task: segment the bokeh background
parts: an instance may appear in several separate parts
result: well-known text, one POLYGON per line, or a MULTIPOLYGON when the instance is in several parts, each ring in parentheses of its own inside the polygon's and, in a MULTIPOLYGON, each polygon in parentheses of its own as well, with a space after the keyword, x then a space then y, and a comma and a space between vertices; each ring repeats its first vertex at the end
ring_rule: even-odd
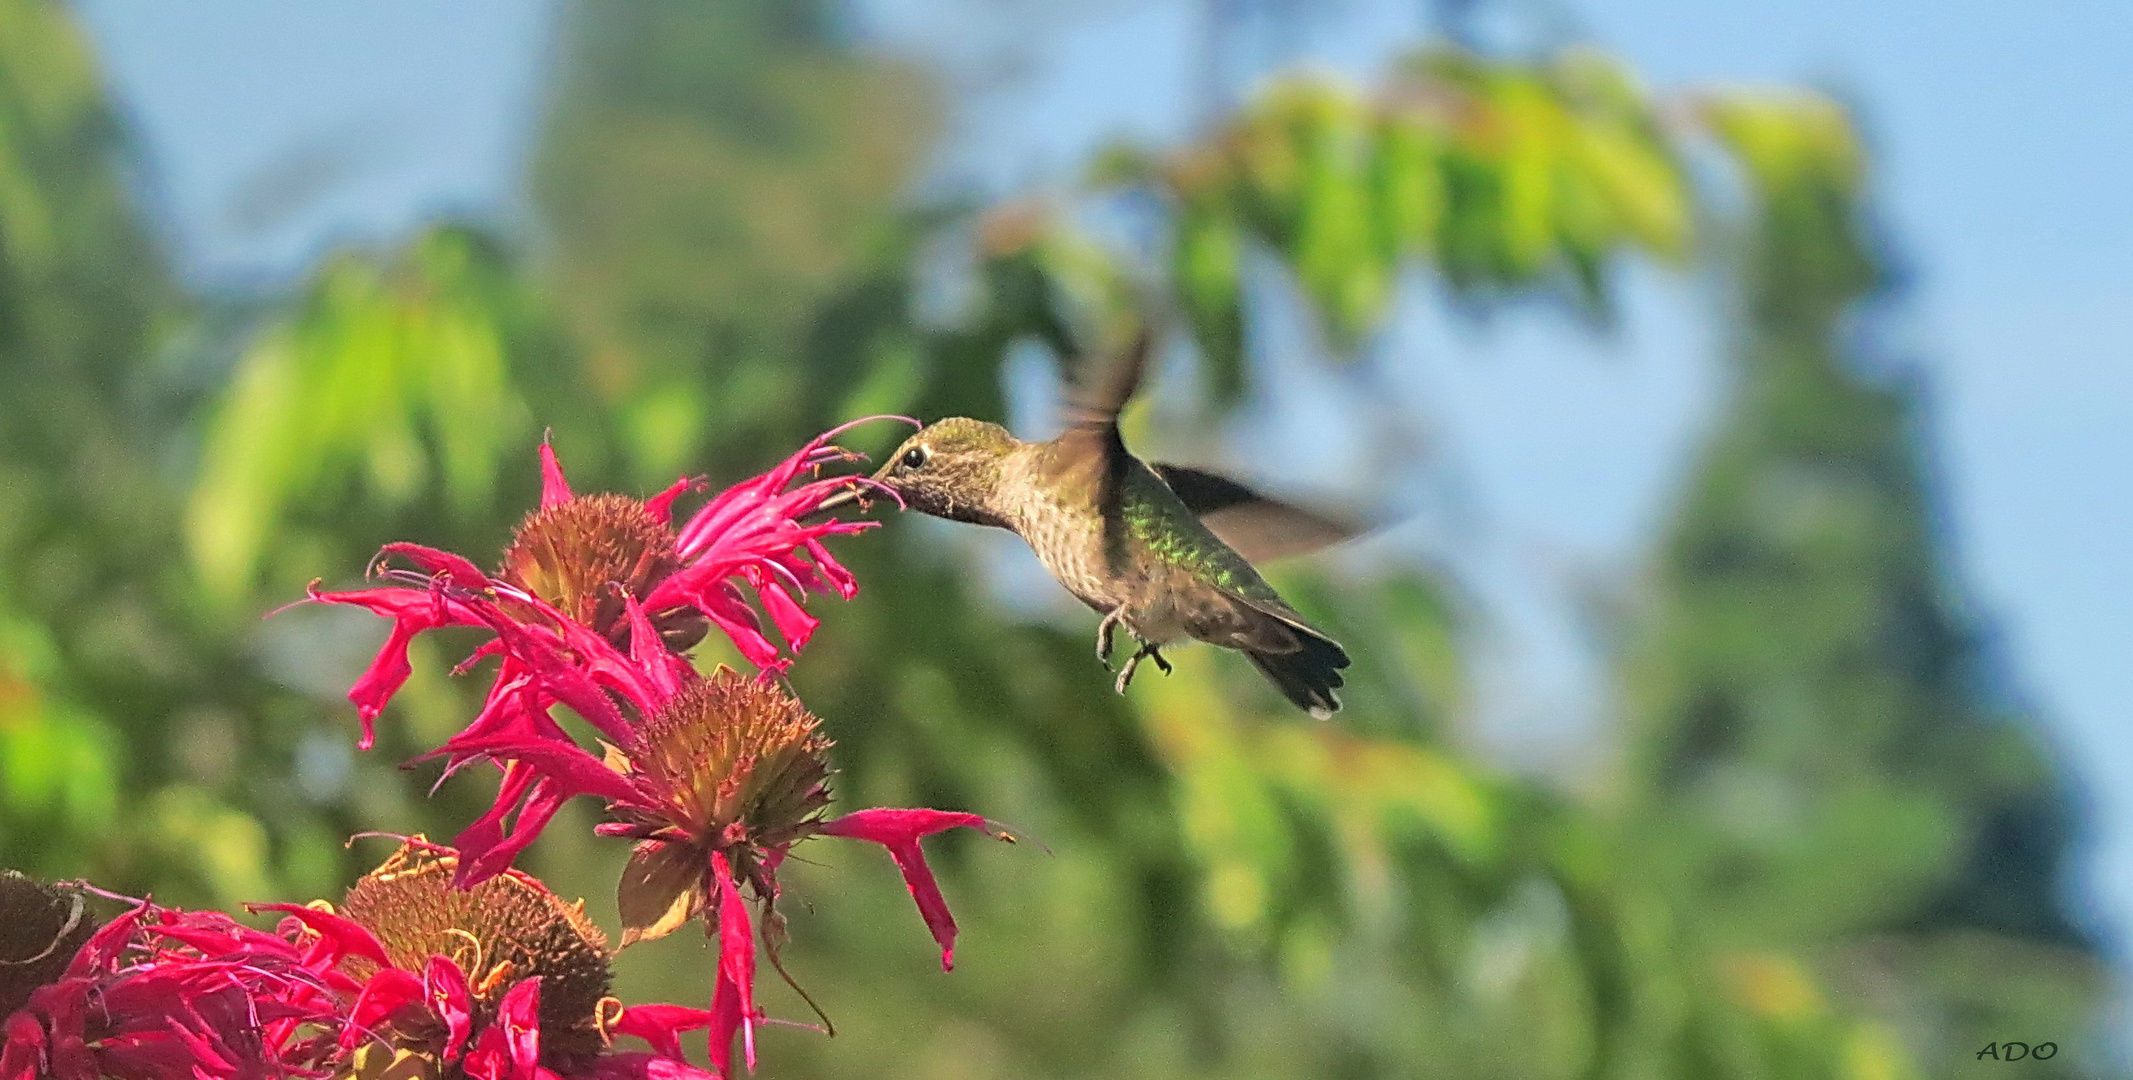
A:
MULTIPOLYGON (((1280 587, 1356 654, 1347 711, 1323 726, 1287 712, 1239 658, 1195 649, 1120 700, 1087 654, 1093 625, 1010 539, 913 519, 843 545, 865 591, 826 617, 796 680, 834 736, 850 802, 970 808, 1035 832, 1052 854, 940 840, 938 861, 966 937, 945 976, 885 861, 830 845, 793 869, 795 972, 840 1025, 837 1038, 769 1032, 764 1077, 2089 1077, 2124 1073, 2123 943, 2133 910, 2133 757, 2120 676, 2132 647, 2133 354, 2133 148, 2122 138, 2133 15, 2101 0, 2046 5, 1304 0, 625 0, 0 2, 0 863, 198 905, 335 895, 385 850, 358 829, 449 834, 484 803, 479 782, 395 768, 467 716, 470 687, 443 674, 463 643, 430 641, 375 753, 357 754, 344 691, 384 632, 361 614, 300 608, 260 620, 315 579, 352 585, 379 542, 408 538, 488 558, 532 501, 544 428, 582 488, 653 491, 684 471, 739 478, 836 422, 872 411, 979 415, 1045 434, 1066 354, 1115 330, 1135 296, 1160 295, 1183 315, 1129 435, 1148 456, 1218 465, 1381 524, 1365 541, 1273 570, 1280 587), (1978 1061, 1983 1045, 2056 1042, 2049 1062, 1978 1061)), ((593 841, 584 806, 528 862, 608 923, 621 848, 593 841)), ((702 997, 712 954, 682 934, 624 955, 625 996, 702 997)))

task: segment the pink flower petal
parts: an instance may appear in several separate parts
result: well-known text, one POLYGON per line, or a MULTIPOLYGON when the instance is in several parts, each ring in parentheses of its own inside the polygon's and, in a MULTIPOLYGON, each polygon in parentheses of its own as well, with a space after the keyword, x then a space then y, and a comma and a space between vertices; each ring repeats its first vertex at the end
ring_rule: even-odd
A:
MULTIPOLYGON (((559 790, 548 777, 540 777, 523 786, 526 793, 523 801, 506 802, 502 793, 490 811, 455 839, 454 846, 460 849, 462 856, 452 884, 458 888, 470 888, 509 869, 516 856, 532 843, 573 793, 559 790), (502 832, 501 819, 515 802, 517 810, 507 835, 502 832)), ((531 770, 515 765, 507 774, 507 784, 513 771, 531 774, 531 770)))
POLYGON ((503 997, 489 1031, 500 1029, 504 1032, 514 1076, 531 1078, 538 1064, 540 1033, 538 1011, 542 978, 535 976, 517 983, 503 997))
POLYGON ((722 1080, 717 1074, 698 1069, 681 1059, 645 1053, 629 1052, 603 1055, 594 1066, 591 1080, 722 1080))
POLYGON ((66 971, 66 978, 71 980, 87 978, 101 970, 115 968, 127 945, 137 932, 150 911, 150 905, 144 902, 101 927, 77 952, 66 971))
MULTIPOLYGON (((857 579, 830 555, 826 548, 817 541, 811 540, 805 545, 820 572, 828 578, 832 586, 841 598, 849 600, 857 594, 857 579)), ((879 523, 868 522, 859 524, 871 526, 879 523)))
POLYGON ((282 939, 235 924, 223 916, 224 926, 194 922, 146 927, 143 933, 154 937, 159 948, 168 948, 173 945, 189 947, 210 958, 257 951, 264 945, 267 951, 283 954, 284 958, 294 959, 292 952, 282 939))
POLYGON ((48 1042, 44 1028, 28 1009, 23 1009, 6 1018, 4 1028, 0 1028, 0 1036, 5 1036, 4 1048, 0 1048, 0 1080, 36 1080, 46 1052, 48 1042))
POLYGON ((471 1032, 473 1017, 473 995, 466 976, 457 963, 445 956, 432 956, 426 963, 423 982, 425 994, 431 1012, 447 1026, 448 1042, 441 1059, 451 1061, 458 1057, 471 1032))
POLYGON ((736 576, 745 576, 786 639, 789 652, 797 652, 811 634, 816 621, 801 609, 798 592, 817 585, 848 598, 857 590, 848 573, 830 559, 819 543, 821 537, 870 529, 877 523, 832 521, 803 527, 798 520, 816 511, 822 502, 855 482, 849 477, 829 478, 792 486, 803 471, 855 456, 827 443, 835 431, 818 437, 765 474, 741 481, 714 496, 678 530, 677 551, 685 565, 642 599, 647 610, 660 611, 683 605, 696 607, 732 638, 745 657, 758 668, 782 670, 786 665, 777 648, 769 642, 744 597, 722 602, 736 576), (803 547, 812 561, 799 557, 803 547))
POLYGON ((541 692, 540 684, 515 661, 500 674, 481 710, 469 725, 438 748, 416 758, 417 762, 440 756, 449 758, 447 776, 476 756, 460 750, 464 744, 497 740, 542 739, 568 743, 571 737, 547 712, 554 698, 541 692))
POLYGON ((351 688, 347 696, 356 705, 361 723, 360 749, 369 750, 374 744, 374 721, 412 672, 407 650, 416 634, 445 626, 481 625, 479 620, 462 604, 456 604, 432 590, 394 587, 335 593, 309 590, 312 601, 364 607, 377 614, 394 619, 393 630, 369 667, 351 688))
POLYGON ((377 1030, 402 1008, 424 1000, 423 982, 412 973, 400 969, 387 967, 379 971, 369 979, 350 1011, 339 1040, 340 1047, 344 1052, 352 1050, 364 1040, 377 1036, 377 1030))
MULTIPOLYGON (((625 616, 630 630, 630 650, 629 659, 644 679, 657 702, 671 700, 687 681, 695 679, 695 672, 685 659, 667 649, 664 642, 636 598, 624 595, 625 616)), ((640 706, 656 712, 656 702, 647 700, 640 706)))
POLYGON ((865 840, 883 845, 896 863, 930 932, 942 949, 943 970, 952 970, 957 926, 918 843, 925 836, 957 827, 969 827, 1007 840, 1012 837, 979 815, 926 809, 894 809, 878 808, 859 811, 824 823, 820 831, 824 834, 865 840))
POLYGON ((497 1016, 483 1029, 478 1046, 461 1061, 461 1069, 473 1080, 542 1080, 551 1074, 540 1066, 540 974, 507 990, 497 1008, 497 1016))
POLYGON ((778 648, 762 633, 758 618, 728 581, 714 568, 703 568, 703 573, 685 569, 654 590, 653 599, 647 606, 656 609, 684 604, 694 607, 725 633, 748 662, 759 669, 783 669, 784 665, 778 648))
POLYGON ((540 507, 547 509, 572 500, 573 495, 552 446, 544 439, 539 451, 543 484, 540 507))
POLYGON ((382 945, 368 929, 350 920, 327 911, 296 904, 247 904, 246 909, 254 912, 275 911, 284 913, 331 945, 334 953, 333 964, 343 957, 357 956, 384 967, 391 965, 382 945))
POLYGON ((555 782, 566 795, 593 794, 617 803, 634 804, 642 801, 642 795, 628 780, 607 767, 603 762, 572 743, 543 739, 506 739, 463 742, 459 748, 463 753, 483 755, 505 762, 520 763, 555 782))
POLYGON ((497 585, 478 566, 461 555, 411 543, 397 542, 384 545, 380 550, 380 557, 396 555, 406 559, 445 583, 476 592, 485 591, 497 585))
POLYGON ((512 768, 506 764, 498 792, 490 808, 465 827, 451 844, 460 852, 460 874, 469 873, 469 864, 478 860, 503 842, 506 834, 506 820, 523 802, 527 793, 540 778, 535 770, 525 767, 512 768))
POLYGON ((632 1036, 644 1040, 658 1054, 677 1059, 684 1057, 678 1037, 683 1032, 709 1027, 715 1019, 714 1012, 673 1004, 651 1004, 627 1007, 618 1017, 611 1030, 620 1035, 632 1036))
POLYGON ((189 1055, 195 1074, 213 1077, 235 1077, 239 1075, 236 1057, 222 1040, 204 1037, 174 1019, 169 1022, 169 1034, 175 1037, 189 1055))
POLYGON ((737 1030, 742 1036, 745 1063, 751 1073, 755 1067, 754 1023, 757 1015, 752 993, 755 970, 755 947, 752 923, 724 852, 713 852, 713 880, 718 892, 720 954, 712 1006, 713 1019, 708 1036, 711 1062, 722 1077, 732 1077, 732 1041, 737 1030))
POLYGON ((473 608, 483 623, 495 630, 505 653, 532 671, 544 693, 576 711, 604 735, 620 744, 629 742, 632 730, 593 676, 592 667, 621 677, 608 680, 641 708, 651 704, 649 693, 634 678, 626 659, 587 629, 582 639, 571 641, 577 659, 569 658, 542 636, 553 637, 553 633, 520 622, 489 604, 473 608))
POLYGON ((765 609, 793 652, 801 650, 811 638, 820 621, 807 613, 781 585, 769 583, 758 586, 758 592, 765 609))
POLYGON ((671 524, 673 504, 677 498, 695 486, 693 481, 685 478, 677 480, 672 486, 645 501, 645 508, 660 524, 671 524))

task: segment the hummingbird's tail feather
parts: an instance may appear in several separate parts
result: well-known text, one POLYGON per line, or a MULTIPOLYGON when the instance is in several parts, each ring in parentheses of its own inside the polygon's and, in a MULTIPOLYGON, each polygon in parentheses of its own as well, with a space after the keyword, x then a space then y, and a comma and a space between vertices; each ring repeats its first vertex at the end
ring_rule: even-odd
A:
POLYGON ((1242 652, 1293 703, 1318 719, 1326 719, 1341 706, 1333 692, 1345 683, 1339 671, 1349 666, 1350 659, 1339 644, 1308 625, 1301 616, 1268 591, 1264 598, 1251 598, 1228 592, 1207 589, 1187 602, 1182 623, 1189 637, 1242 652))
POLYGON ((1349 666, 1349 658, 1339 644, 1306 627, 1291 622, 1290 627, 1300 648, 1277 652, 1244 650, 1252 663, 1293 703, 1316 719, 1326 720, 1342 706, 1333 691, 1345 684, 1340 670, 1349 666))

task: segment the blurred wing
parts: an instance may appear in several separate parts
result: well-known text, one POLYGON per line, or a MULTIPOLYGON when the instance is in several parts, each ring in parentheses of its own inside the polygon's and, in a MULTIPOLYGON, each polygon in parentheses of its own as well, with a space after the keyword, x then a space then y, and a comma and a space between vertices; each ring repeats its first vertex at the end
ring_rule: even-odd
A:
POLYGON ((1121 354, 1106 361, 1085 361, 1067 401, 1068 429, 1109 428, 1115 435, 1117 417, 1136 392, 1145 372, 1151 348, 1151 332, 1145 324, 1121 354))
POLYGON ((1150 462, 1150 467, 1215 536, 1250 562, 1256 563, 1305 553, 1352 538, 1362 530, 1356 523, 1268 498, 1231 479, 1201 469, 1150 462))
POLYGON ((1114 571, 1121 569, 1126 561, 1126 532, 1122 518, 1123 479, 1132 462, 1118 429, 1118 416, 1137 390, 1147 366, 1152 336, 1145 324, 1122 354, 1107 361, 1084 361, 1076 386, 1068 397, 1065 429, 1055 442, 1053 459, 1060 471, 1087 471, 1084 476, 1060 476, 1055 479, 1068 483, 1083 482, 1091 486, 1103 529, 1106 560, 1114 571))

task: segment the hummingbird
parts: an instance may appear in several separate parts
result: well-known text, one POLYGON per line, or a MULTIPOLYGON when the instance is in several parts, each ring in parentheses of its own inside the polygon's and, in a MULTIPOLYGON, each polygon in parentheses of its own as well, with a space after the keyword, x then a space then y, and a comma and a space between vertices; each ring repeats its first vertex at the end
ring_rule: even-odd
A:
POLYGON ((891 492, 909 509, 955 521, 1008 529, 1022 537, 1057 582, 1102 616, 1096 635, 1097 657, 1110 668, 1115 629, 1124 628, 1139 646, 1117 672, 1115 690, 1123 694, 1144 658, 1170 673, 1161 648, 1190 638, 1242 652, 1287 699, 1319 720, 1331 717, 1349 658, 1339 644, 1308 624, 1254 569, 1252 561, 1299 553, 1350 537, 1355 530, 1330 518, 1262 496, 1241 483, 1206 470, 1142 461, 1125 448, 1118 416, 1140 385, 1150 350, 1150 335, 1144 329, 1119 359, 1105 365, 1082 365, 1087 374, 1069 402, 1066 430, 1049 441, 1022 441, 1000 425, 962 417, 941 419, 909 437, 871 478, 838 502, 866 500, 863 488, 891 492))

